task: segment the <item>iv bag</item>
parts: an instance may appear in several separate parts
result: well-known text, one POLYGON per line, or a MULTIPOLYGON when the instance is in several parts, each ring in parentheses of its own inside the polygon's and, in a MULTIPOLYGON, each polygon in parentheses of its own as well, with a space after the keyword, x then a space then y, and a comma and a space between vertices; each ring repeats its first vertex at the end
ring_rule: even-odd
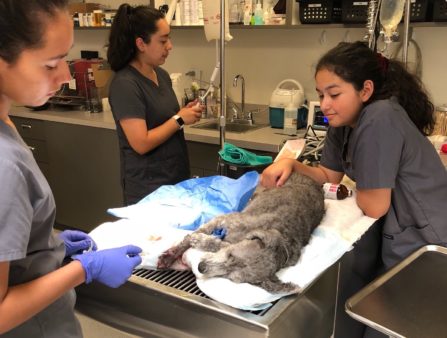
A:
POLYGON ((202 0, 203 10, 203 15, 205 35, 208 42, 209 41, 215 39, 220 39, 220 35, 221 19, 220 15, 221 5, 221 1, 225 1, 225 41, 231 41, 232 37, 229 32, 229 19, 228 0, 202 0))
POLYGON ((403 15, 405 2, 407 0, 382 0, 380 11, 380 22, 384 30, 386 40, 391 40, 392 33, 397 29, 397 27, 401 20, 403 15))

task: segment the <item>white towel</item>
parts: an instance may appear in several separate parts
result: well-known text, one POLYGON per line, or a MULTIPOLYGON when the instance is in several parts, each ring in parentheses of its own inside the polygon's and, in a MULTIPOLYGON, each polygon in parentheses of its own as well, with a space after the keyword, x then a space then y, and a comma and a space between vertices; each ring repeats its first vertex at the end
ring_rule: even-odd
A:
MULTIPOLYGON (((295 283, 302 291, 311 284, 315 279, 348 251, 352 249, 352 245, 362 236, 375 221, 375 219, 364 216, 361 210, 356 206, 355 195, 341 201, 325 200, 326 213, 320 225, 315 229, 307 246, 303 248, 302 255, 299 262, 294 266, 280 270, 277 274, 282 281, 295 283)), ((142 267, 154 269, 160 254, 182 239, 189 231, 168 227, 157 227, 156 221, 152 223, 130 220, 122 220, 112 223, 105 223, 99 226, 90 233, 100 249, 129 244, 135 244, 143 248, 143 258, 142 267)), ((246 310, 258 310, 268 307, 274 301, 286 295, 284 294, 272 294, 259 287, 245 283, 235 283, 225 278, 212 278, 204 279, 198 271, 197 267, 203 252, 195 249, 190 249, 184 255, 184 260, 191 268, 197 278, 197 285, 208 297, 233 307, 246 310)))
MULTIPOLYGON (((140 267, 151 269, 156 269, 159 255, 183 239, 191 231, 179 229, 177 227, 161 226, 157 220, 153 218, 152 222, 135 219, 122 219, 114 222, 107 222, 100 225, 90 232, 90 235, 96 243, 99 250, 123 246, 130 244, 136 245, 142 248, 143 252, 141 253, 142 261, 140 267)), ((180 265, 175 268, 181 269, 180 265)))

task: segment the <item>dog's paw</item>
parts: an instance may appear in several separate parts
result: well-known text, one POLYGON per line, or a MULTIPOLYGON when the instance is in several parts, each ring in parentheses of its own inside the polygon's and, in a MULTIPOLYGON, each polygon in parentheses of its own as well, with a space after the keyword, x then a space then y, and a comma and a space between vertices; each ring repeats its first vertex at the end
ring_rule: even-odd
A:
POLYGON ((157 269, 167 269, 171 267, 177 259, 179 256, 175 247, 164 252, 159 256, 157 264, 157 269))

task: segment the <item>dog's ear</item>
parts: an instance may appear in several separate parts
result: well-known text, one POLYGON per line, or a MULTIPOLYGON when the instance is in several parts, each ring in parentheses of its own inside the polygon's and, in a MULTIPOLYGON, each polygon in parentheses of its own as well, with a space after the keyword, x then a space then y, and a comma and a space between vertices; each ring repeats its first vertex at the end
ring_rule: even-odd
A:
POLYGON ((246 239, 250 240, 254 240, 258 241, 259 244, 261 249, 264 249, 266 246, 265 240, 266 240, 265 232, 259 231, 254 231, 247 234, 246 239))
POLYGON ((285 265, 289 259, 289 253, 287 250, 286 244, 282 235, 278 230, 274 229, 270 229, 263 233, 264 239, 264 245, 274 252, 276 256, 277 263, 281 266, 285 265))
POLYGON ((263 247, 275 248, 279 245, 281 244, 282 240, 283 240, 281 235, 278 230, 274 229, 270 229, 268 230, 256 230, 248 233, 246 237, 246 239, 253 240, 258 240, 262 243, 263 247))

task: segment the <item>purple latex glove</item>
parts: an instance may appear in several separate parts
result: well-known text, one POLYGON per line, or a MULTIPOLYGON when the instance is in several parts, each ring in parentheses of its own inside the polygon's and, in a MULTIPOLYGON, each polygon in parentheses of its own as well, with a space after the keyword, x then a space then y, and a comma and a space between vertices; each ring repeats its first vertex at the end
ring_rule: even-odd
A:
POLYGON ((66 249, 66 257, 70 256, 74 254, 79 254, 86 250, 97 250, 97 246, 91 237, 85 233, 81 231, 73 230, 65 230, 58 235, 64 242, 66 249))
POLYGON ((87 284, 94 280, 113 288, 116 288, 125 283, 130 276, 133 270, 137 265, 141 264, 142 260, 138 253, 142 253, 142 248, 132 245, 128 245, 122 247, 89 252, 79 255, 72 256, 74 260, 79 260, 84 268, 86 276, 86 284, 87 284))

